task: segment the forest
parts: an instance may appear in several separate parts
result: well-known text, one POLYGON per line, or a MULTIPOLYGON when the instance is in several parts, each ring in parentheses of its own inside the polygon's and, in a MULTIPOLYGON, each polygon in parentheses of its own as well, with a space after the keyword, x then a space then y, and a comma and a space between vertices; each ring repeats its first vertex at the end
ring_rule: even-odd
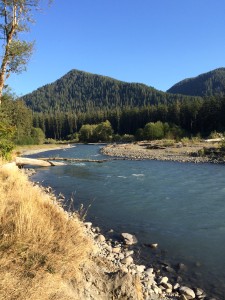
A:
POLYGON ((127 107, 123 108, 119 107, 112 109, 105 107, 86 112, 77 112, 72 111, 66 112, 62 112, 58 111, 53 113, 33 113, 33 126, 41 128, 47 137, 58 140, 73 138, 73 134, 79 132, 83 124, 98 124, 107 120, 111 123, 114 134, 125 135, 123 134, 139 135, 140 131, 139 129, 143 129, 147 123, 160 121, 164 123, 168 123, 172 129, 171 138, 178 138, 184 136, 193 136, 198 135, 206 138, 212 131, 225 132, 225 97, 217 97, 219 96, 202 99, 194 99, 181 102, 177 101, 170 104, 165 104, 151 105, 140 107, 127 107))

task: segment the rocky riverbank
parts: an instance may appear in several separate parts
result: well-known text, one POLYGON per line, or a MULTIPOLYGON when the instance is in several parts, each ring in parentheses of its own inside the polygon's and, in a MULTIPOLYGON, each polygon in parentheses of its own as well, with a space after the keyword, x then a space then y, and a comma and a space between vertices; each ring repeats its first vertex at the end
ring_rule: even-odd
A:
MULTIPOLYGON (((155 269, 150 263, 149 265, 137 264, 135 259, 136 255, 134 245, 138 243, 138 238, 129 233, 121 233, 119 238, 116 239, 112 237, 113 233, 113 228, 105 235, 102 234, 100 228, 95 226, 90 222, 84 222, 84 230, 87 235, 95 246, 95 250, 92 254, 91 260, 94 264, 95 273, 84 267, 82 271, 84 276, 85 288, 82 292, 85 300, 94 299, 133 299, 158 300, 199 299, 209 299, 203 290, 197 287, 191 288, 178 282, 170 282, 169 278, 163 275, 160 269, 155 269)), ((64 201, 64 196, 61 194, 56 198, 52 191, 51 187, 42 188, 56 203, 64 201)), ((158 244, 153 244, 149 246, 156 249, 158 244)), ((68 213, 69 217, 72 214, 68 213)))
MULTIPOLYGON (((129 248, 137 241, 136 237, 128 233, 121 233, 121 241, 108 239, 100 233, 100 229, 97 227, 93 227, 91 223, 87 222, 85 225, 87 229, 87 233, 93 238, 99 250, 98 257, 109 262, 112 269, 123 277, 128 277, 133 278, 132 282, 138 278, 142 292, 143 299, 149 300, 156 299, 172 300, 179 299, 187 300, 188 299, 206 299, 206 295, 202 289, 198 288, 194 288, 192 289, 184 285, 181 285, 177 282, 172 284, 167 276, 163 276, 160 270, 157 270, 150 266, 136 264, 133 257, 134 251, 129 248)), ((121 297, 122 295, 117 299, 128 299, 121 297)), ((157 247, 157 245, 152 245, 152 247, 157 247)))
POLYGON ((106 155, 117 157, 122 157, 126 159, 139 160, 149 159, 150 160, 173 161, 181 162, 204 163, 225 163, 225 156, 221 155, 211 149, 218 149, 218 145, 212 144, 213 143, 200 142, 198 143, 185 145, 181 143, 174 143, 171 145, 166 145, 166 143, 162 141, 153 141, 151 142, 142 142, 126 144, 109 144, 102 148, 102 153, 106 155))

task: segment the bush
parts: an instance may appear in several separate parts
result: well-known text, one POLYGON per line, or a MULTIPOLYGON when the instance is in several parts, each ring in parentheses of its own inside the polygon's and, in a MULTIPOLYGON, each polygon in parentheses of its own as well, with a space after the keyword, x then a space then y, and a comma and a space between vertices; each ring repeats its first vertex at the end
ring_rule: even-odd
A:
POLYGON ((56 140, 51 138, 47 138, 45 141, 45 144, 55 144, 58 142, 56 140))
POLYGON ((122 142, 129 143, 130 142, 134 142, 135 140, 135 139, 134 135, 126 134, 124 134, 121 138, 122 142))
POLYGON ((186 146, 190 143, 190 139, 187 137, 183 137, 181 140, 182 144, 185 146, 186 146))
POLYGON ((112 142, 121 142, 122 138, 119 134, 114 134, 112 137, 112 142))
POLYGON ((175 140, 169 139, 164 140, 162 142, 162 146, 169 147, 176 145, 175 144, 175 140))
POLYGON ((144 138, 150 140, 158 139, 162 139, 164 136, 164 127, 162 122, 160 121, 159 121, 155 123, 151 122, 146 124, 144 128, 144 138))
POLYGON ((44 143, 45 139, 45 135, 42 129, 40 128, 35 128, 33 127, 31 131, 31 136, 33 140, 34 144, 38 144, 39 145, 44 143))
POLYGON ((3 159, 10 160, 11 156, 11 153, 14 148, 14 144, 11 142, 7 140, 6 140, 2 139, 4 140, 0 140, 0 154, 3 159))
POLYGON ((209 136, 209 139, 212 139, 223 138, 223 133, 220 133, 216 131, 212 131, 209 136))

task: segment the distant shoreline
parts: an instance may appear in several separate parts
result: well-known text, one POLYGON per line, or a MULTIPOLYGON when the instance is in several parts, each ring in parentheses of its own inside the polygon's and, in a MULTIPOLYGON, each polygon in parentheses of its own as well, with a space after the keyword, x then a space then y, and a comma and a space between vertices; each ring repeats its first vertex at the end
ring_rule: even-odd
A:
POLYGON ((109 144, 102 148, 101 152, 105 155, 114 157, 118 157, 126 159, 137 160, 149 160, 170 161, 179 162, 206 163, 225 163, 225 158, 220 156, 213 156, 211 157, 207 155, 199 155, 199 152, 203 151, 203 149, 209 149, 215 147, 215 144, 210 143, 199 142, 198 144, 188 145, 181 145, 180 143, 176 143, 173 145, 163 146, 163 142, 157 141, 152 141, 150 142, 144 142, 120 144, 109 144))

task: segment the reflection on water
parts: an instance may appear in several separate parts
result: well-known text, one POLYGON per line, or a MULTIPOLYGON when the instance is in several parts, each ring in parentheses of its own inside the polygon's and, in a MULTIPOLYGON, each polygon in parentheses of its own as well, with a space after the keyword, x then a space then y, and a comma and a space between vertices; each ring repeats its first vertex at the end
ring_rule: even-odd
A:
MULTIPOLYGON (((156 242, 165 255, 164 259, 171 261, 173 265, 182 262, 189 266, 187 273, 193 280, 193 286, 201 286, 211 292, 217 294, 217 299, 224 299, 224 285, 219 278, 225 278, 225 173, 225 165, 198 164, 151 161, 122 161, 111 161, 100 164, 94 163, 76 163, 58 167, 43 169, 34 176, 34 180, 43 180, 43 184, 52 186, 57 192, 62 192, 69 200, 73 194, 75 209, 82 203, 87 207, 91 204, 89 211, 88 218, 107 230, 111 228, 119 232, 124 231, 135 233, 142 244, 156 242)), ((75 148, 69 149, 62 154, 62 150, 45 153, 47 155, 88 158, 98 155, 97 159, 104 158, 99 152, 100 147, 96 145, 89 146, 85 145, 80 145, 75 148)), ((147 258, 149 250, 144 248, 143 253, 147 258)))

